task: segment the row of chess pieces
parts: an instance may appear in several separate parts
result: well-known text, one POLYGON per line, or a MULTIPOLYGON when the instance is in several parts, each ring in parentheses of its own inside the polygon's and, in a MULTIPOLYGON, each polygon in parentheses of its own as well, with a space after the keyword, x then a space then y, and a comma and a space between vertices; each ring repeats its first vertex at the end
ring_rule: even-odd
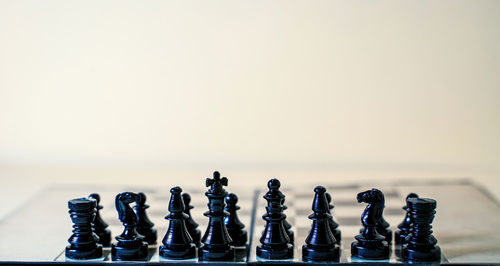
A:
MULTIPOLYGON (((203 214, 209 218, 207 229, 203 237, 190 213, 190 196, 179 187, 175 187, 170 190, 171 196, 168 207, 169 214, 165 218, 170 222, 159 249, 159 258, 167 260, 240 261, 247 256, 237 256, 239 250, 247 253, 248 239, 244 224, 238 218, 237 196, 232 193, 228 194, 223 187, 229 182, 225 176, 221 178, 219 172, 215 172, 213 178, 207 178, 206 185, 209 189, 205 194, 208 199, 208 211, 203 214)), ((100 197, 95 193, 86 198, 79 198, 68 201, 69 212, 73 223, 73 233, 66 248, 65 254, 68 259, 82 260, 97 259, 103 256, 102 247, 111 247, 111 260, 116 261, 144 261, 148 259, 148 246, 157 243, 157 232, 146 214, 146 196, 142 193, 123 192, 115 197, 115 204, 118 216, 124 227, 124 231, 120 235, 115 237, 116 242, 111 243, 111 233, 106 224, 99 215, 100 205, 100 197), (134 208, 129 205, 135 203, 134 208)), ((420 197, 412 192, 406 199, 406 215, 398 230, 394 235, 396 246, 400 247, 398 254, 402 260, 412 262, 428 262, 441 261, 441 252, 436 239, 432 234, 431 225, 435 214, 436 200, 420 197)), ((357 194, 358 202, 368 203, 361 217, 363 227, 351 245, 351 254, 353 258, 372 260, 380 260, 389 259, 391 252, 392 232, 382 215, 385 204, 384 194, 376 188, 357 194)), ((312 221, 311 229, 302 248, 302 260, 306 262, 339 262, 341 233, 331 213, 331 197, 323 186, 316 186, 312 207, 313 212, 309 217, 312 221)), ((280 181, 272 178, 268 183, 268 190, 264 197, 267 202, 266 212, 263 216, 266 224, 256 251, 257 258, 263 260, 293 260, 294 246, 294 234, 290 225, 286 220, 284 200, 285 196, 280 190, 280 181)))

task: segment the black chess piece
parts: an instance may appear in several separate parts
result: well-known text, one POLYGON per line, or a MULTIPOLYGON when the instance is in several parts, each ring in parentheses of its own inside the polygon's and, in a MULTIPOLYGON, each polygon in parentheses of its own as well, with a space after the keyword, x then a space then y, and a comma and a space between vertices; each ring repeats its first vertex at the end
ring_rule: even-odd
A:
POLYGON ((148 257, 148 245, 143 236, 136 231, 137 222, 137 218, 136 214, 128 204, 135 202, 138 205, 142 197, 135 193, 129 192, 125 192, 117 195, 115 199, 115 205, 118 213, 119 219, 123 224, 125 230, 119 235, 114 238, 118 241, 112 244, 111 255, 113 261, 145 261, 148 257))
POLYGON ((99 237, 94 233, 92 224, 94 220, 96 213, 97 202, 93 199, 82 198, 79 198, 68 201, 69 214, 73 223, 73 233, 68 240, 70 245, 66 247, 65 252, 66 257, 72 259, 94 259, 102 257, 102 245, 98 244, 99 237))
POLYGON ((196 246, 188 232, 185 222, 189 217, 188 215, 184 213, 184 204, 181 195, 182 189, 179 187, 175 187, 170 190, 171 196, 168 208, 170 214, 164 218, 169 220, 169 227, 162 242, 163 244, 159 249, 160 256, 167 259, 191 259, 196 257, 196 246))
POLYGON ((385 203, 384 195, 379 189, 372 189, 367 191, 359 193, 357 196, 357 200, 359 203, 364 202, 368 204, 363 213, 361 219, 364 228, 361 234, 355 236, 356 241, 352 242, 351 247, 351 255, 363 259, 381 260, 390 258, 390 250, 389 245, 384 236, 378 233, 377 226, 381 219, 385 203))
POLYGON ((327 192, 325 194, 329 208, 328 213, 329 215, 330 213, 331 217, 329 220, 330 229, 332 232, 338 244, 342 243, 341 242, 341 231, 338 229, 339 225, 334 219, 332 214, 331 211, 334 207, 334 206, 332 203, 331 205, 332 199, 331 195, 327 192))
POLYGON ((398 226, 399 230, 398 229, 395 233, 394 239, 395 237, 395 242, 397 245, 401 245, 405 243, 405 239, 408 234, 409 234, 412 222, 409 207, 408 207, 410 204, 408 200, 411 198, 418 198, 418 195, 414 193, 409 193, 411 194, 408 194, 405 201, 406 205, 401 208, 406 211, 405 212, 405 216, 403 220, 398 226))
POLYGON ((315 194, 312 206, 313 214, 309 215, 309 219, 313 220, 310 232, 305 241, 307 243, 302 246, 302 259, 307 262, 322 261, 329 261, 338 262, 340 257, 340 247, 330 229, 330 225, 329 221, 332 217, 329 213, 329 205, 325 195, 326 189, 321 186, 317 186, 314 190, 315 194))
POLYGON ((410 214, 412 218, 412 226, 411 231, 406 238, 403 248, 403 260, 410 262, 439 262, 441 259, 441 252, 440 248, 437 244, 437 239, 432 234, 432 224, 436 211, 435 211, 437 204, 435 200, 427 198, 411 198, 408 200, 410 208, 410 214))
POLYGON ((241 207, 237 206, 238 198, 234 193, 230 193, 225 197, 226 205, 225 209, 229 214, 225 219, 225 224, 229 234, 233 242, 232 243, 233 246, 246 246, 248 238, 247 231, 242 229, 246 226, 238 218, 237 212, 241 207))
POLYGON ((150 245, 155 244, 157 239, 157 230, 152 227, 154 227, 154 223, 150 221, 146 213, 146 209, 150 207, 146 204, 146 196, 143 192, 138 193, 140 200, 134 208, 136 210, 137 222, 137 232, 145 237, 145 241, 150 245))
POLYGON ((228 214, 224 209, 225 204, 224 199, 228 193, 224 190, 223 186, 227 186, 228 182, 227 177, 220 178, 220 173, 215 171, 212 179, 208 178, 206 180, 206 186, 211 188, 204 194, 208 197, 208 206, 209 210, 203 214, 209 218, 209 222, 206 231, 201 240, 201 245, 198 251, 198 256, 200 261, 234 261, 235 257, 234 247, 231 245, 232 240, 224 223, 224 219, 228 214))
MULTIPOLYGON (((293 230, 291 229, 292 227, 292 225, 288 222, 286 218, 283 220, 283 224, 285 228, 285 229, 290 240, 290 244, 294 245, 294 241, 295 239, 293 230)), ((283 212, 287 210, 288 208, 285 204, 285 199, 283 198, 282 204, 283 208, 283 212)))
POLYGON ((379 233, 379 234, 383 235, 385 239, 388 243, 390 245, 392 241, 392 231, 390 228, 390 224, 384 219, 383 215, 381 215, 380 220, 377 226, 377 230, 379 233))
POLYGON ((183 193, 182 196, 185 208, 184 209, 184 213, 188 215, 188 219, 185 222, 188 231, 193 240, 194 244, 198 247, 200 246, 201 233, 199 229, 196 228, 200 225, 197 224, 192 217, 191 212, 190 210, 194 208, 194 207, 190 205, 191 199, 190 195, 187 193, 183 193))
POLYGON ((269 191, 263 196, 267 201, 266 213, 262 216, 266 223, 264 231, 259 241, 262 244, 256 247, 256 252, 257 256, 263 259, 274 260, 293 259, 293 246, 289 242, 290 240, 284 226, 283 221, 287 216, 283 213, 283 207, 282 203, 285 196, 279 189, 280 187, 280 182, 276 179, 271 179, 268 183, 269 191))
POLYGON ((97 208, 96 215, 94 221, 94 229, 95 233, 99 236, 99 244, 103 245, 103 247, 109 247, 111 244, 111 232, 108 228, 107 230, 108 225, 102 218, 100 215, 100 210, 104 208, 100 205, 100 195, 96 193, 94 193, 89 195, 89 198, 92 199, 96 200, 97 206, 96 210, 97 208))

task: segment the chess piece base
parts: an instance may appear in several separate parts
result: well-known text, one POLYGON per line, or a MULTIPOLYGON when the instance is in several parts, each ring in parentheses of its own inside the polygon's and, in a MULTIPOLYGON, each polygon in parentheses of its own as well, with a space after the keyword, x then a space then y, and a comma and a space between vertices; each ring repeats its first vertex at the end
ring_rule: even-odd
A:
POLYGON ((338 244, 331 248, 318 249, 320 248, 311 248, 306 245, 302 245, 302 259, 304 262, 327 261, 338 262, 340 257, 340 248, 338 244))
POLYGON ((112 261, 144 261, 148 259, 148 247, 147 243, 139 239, 132 241, 128 241, 124 243, 112 243, 111 254, 112 261))
POLYGON ((95 259, 101 257, 102 257, 103 253, 102 252, 102 244, 101 246, 100 244, 95 247, 87 248, 72 248, 71 246, 67 246, 65 252, 65 256, 68 258, 77 260, 84 259, 95 259))
POLYGON ((435 246, 430 249, 420 250, 414 249, 410 249, 406 244, 403 248, 402 253, 402 257, 404 261, 413 262, 433 262, 440 261, 441 259, 441 250, 439 246, 435 246))
POLYGON ((200 248, 198 250, 198 255, 199 261, 234 261, 235 255, 234 248, 231 246, 229 246, 229 249, 211 249, 206 246, 202 244, 200 248))
POLYGON ((385 241, 371 241, 367 240, 361 241, 357 240, 351 244, 351 255, 362 259, 375 260, 382 260, 390 258, 390 249, 389 244, 385 241))
POLYGON ((196 257, 196 248, 195 244, 191 243, 188 247, 172 248, 168 248, 164 245, 159 248, 159 255, 164 258, 167 259, 181 260, 186 259, 191 259, 196 257))
POLYGON ((261 258, 264 259, 273 260, 277 260, 292 259, 293 257, 293 245, 289 244, 287 244, 285 248, 280 250, 273 249, 269 248, 266 248, 261 245, 257 246, 256 251, 256 255, 261 258))

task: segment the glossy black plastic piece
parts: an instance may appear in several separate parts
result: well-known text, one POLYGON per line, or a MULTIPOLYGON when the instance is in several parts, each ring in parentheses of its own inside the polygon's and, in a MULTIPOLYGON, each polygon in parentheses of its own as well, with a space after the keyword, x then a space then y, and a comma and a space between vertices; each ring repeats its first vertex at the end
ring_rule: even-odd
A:
POLYGON ((223 186, 227 186, 229 180, 225 177, 221 178, 220 173, 216 171, 213 175, 213 178, 206 178, 206 186, 211 188, 204 194, 208 197, 208 206, 209 210, 203 214, 209 218, 207 229, 201 240, 201 245, 198 251, 198 257, 200 261, 234 261, 235 257, 234 247, 231 245, 232 241, 224 222, 224 218, 229 215, 224 209, 225 205, 224 200, 228 193, 224 190, 223 186))
POLYGON ((313 213, 307 217, 313 221, 310 232, 305 240, 306 244, 302 246, 302 260, 308 262, 325 261, 338 262, 340 257, 340 248, 331 230, 329 221, 332 217, 329 213, 329 205, 325 194, 326 190, 323 186, 317 186, 314 190, 315 194, 312 206, 313 213))
POLYGON ((406 198, 405 203, 406 201, 406 205, 401 208, 405 211, 405 216, 402 222, 397 226, 398 230, 396 231, 394 236, 396 245, 401 245, 405 243, 405 239, 408 234, 409 234, 412 222, 412 217, 411 219, 410 211, 408 206, 410 203, 409 204, 409 199, 414 198, 418 198, 418 195, 415 193, 409 193, 406 198))
POLYGON ((237 206, 238 198, 234 193, 230 193, 225 197, 226 205, 225 209, 229 215, 225 219, 225 224, 229 234, 233 242, 232 243, 233 246, 246 246, 248 240, 247 231, 243 229, 245 226, 240 220, 238 216, 237 212, 241 207, 237 206))
POLYGON ((333 234, 338 244, 342 243, 341 242, 341 231, 338 229, 339 225, 334 219, 332 214, 331 211, 334 207, 334 206, 332 203, 331 205, 332 199, 331 195, 327 192, 325 194, 329 207, 329 209, 327 213, 331 215, 331 218, 329 219, 329 223, 331 231, 333 234))
POLYGON ((118 241, 112 244, 111 257, 113 261, 145 261, 148 257, 148 245, 143 236, 136 231, 137 223, 137 215, 130 206, 131 203, 139 204, 141 200, 141 196, 138 194, 130 192, 125 192, 117 195, 115 199, 115 205, 118 213, 119 219, 122 223, 124 227, 124 231, 118 236, 114 238, 118 241))
POLYGON ((263 218, 266 222, 265 228, 259 241, 262 244, 256 247, 256 255, 263 259, 274 260, 293 259, 293 248, 283 222, 287 216, 283 212, 283 200, 285 196, 279 189, 281 184, 278 179, 271 179, 268 183, 269 191, 263 196, 267 201, 266 214, 263 215, 263 218))
MULTIPOLYGON (((283 220, 283 224, 285 228, 285 229, 290 241, 289 243, 293 245, 295 244, 295 236, 293 231, 292 228, 291 230, 292 226, 287 220, 285 215, 285 219, 283 220)), ((283 212, 285 212, 288 208, 285 204, 285 200, 284 198, 282 202, 283 208, 283 212)))
POLYGON ((362 259, 377 260, 382 260, 390 258, 390 247, 384 236, 378 233, 378 226, 382 219, 383 210, 385 205, 385 199, 383 194, 380 190, 373 188, 373 189, 357 194, 357 200, 359 203, 363 202, 368 204, 363 213, 361 219, 363 226, 362 232, 359 235, 355 236, 356 241, 352 242, 351 247, 351 255, 362 259))
POLYGON ((95 220, 97 203, 95 199, 79 198, 68 201, 69 214, 73 223, 73 233, 68 240, 70 245, 66 247, 65 252, 66 257, 72 259, 95 259, 102 256, 102 245, 98 244, 99 238, 94 232, 92 223, 95 220))
POLYGON ((134 208, 136 212, 137 220, 137 232, 145 237, 145 241, 150 245, 155 244, 157 240, 157 231, 154 227, 154 223, 150 221, 147 215, 146 210, 150 207, 146 203, 147 198, 143 192, 138 193, 140 198, 139 202, 134 208))
POLYGON ((92 193, 94 194, 90 194, 88 198, 96 200, 97 206, 96 210, 97 209, 95 218, 93 223, 94 227, 94 231, 99 237, 99 244, 103 245, 103 247, 110 247, 111 243, 111 232, 108 228, 107 230, 108 225, 102 218, 100 215, 100 210, 104 208, 100 205, 100 199, 101 201, 100 195, 96 193, 92 193))
POLYGON ((162 242, 163 244, 159 249, 159 255, 164 258, 169 259, 191 259, 196 257, 196 246, 188 232, 185 222, 189 217, 188 215, 184 213, 184 204, 181 195, 182 189, 179 187, 175 187, 170 190, 171 196, 168 208, 170 214, 164 218, 169 221, 169 226, 162 242))
POLYGON ((435 200, 427 198, 412 198, 408 200, 410 209, 410 213, 412 220, 411 232, 409 234, 406 238, 406 243, 403 248, 402 255, 404 260, 410 262, 439 262, 441 259, 441 252, 440 248, 437 244, 437 239, 432 234, 432 224, 436 211, 435 211, 437 204, 435 200))
POLYGON ((190 235, 193 240, 194 244, 198 247, 200 246, 201 242, 200 243, 201 237, 201 233, 199 229, 197 229, 199 225, 194 220, 191 215, 191 211, 190 210, 194 208, 194 207, 190 205, 191 201, 191 197, 188 193, 184 193, 183 192, 182 197, 184 204, 184 212, 187 216, 188 214, 188 218, 185 222, 188 231, 190 235))

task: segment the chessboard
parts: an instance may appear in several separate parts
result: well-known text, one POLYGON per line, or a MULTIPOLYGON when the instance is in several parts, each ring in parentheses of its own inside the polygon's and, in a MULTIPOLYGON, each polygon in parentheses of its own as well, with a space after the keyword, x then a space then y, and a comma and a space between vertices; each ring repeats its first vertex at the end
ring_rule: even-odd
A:
MULTIPOLYGON (((347 264, 370 263, 351 257, 350 246, 361 227, 361 215, 366 205, 356 202, 356 193, 376 187, 383 192, 386 200, 384 215, 394 233, 405 214, 402 207, 405 203, 405 196, 413 191, 423 197, 434 198, 437 202, 437 211, 433 226, 434 234, 442 251, 442 264, 478 263, 477 264, 500 262, 500 205, 483 189, 467 180, 439 181, 433 182, 413 180, 400 180, 396 182, 358 183, 344 183, 334 182, 326 184, 307 183, 289 186, 283 178, 281 190, 285 195, 287 208, 285 213, 295 235, 294 259, 280 261, 268 261, 257 258, 255 251, 265 223, 261 216, 265 213, 266 202, 263 197, 267 190, 266 183, 259 187, 247 187, 229 182, 226 191, 237 194, 239 199, 238 204, 241 208, 238 212, 240 219, 244 224, 249 236, 248 247, 237 261, 225 264, 252 264, 287 263, 302 264, 301 248, 312 224, 307 217, 312 213, 311 206, 314 195, 313 188, 318 185, 323 185, 332 196, 334 208, 332 213, 342 233, 340 263, 347 264)), ((164 260, 158 254, 158 248, 167 229, 168 223, 164 218, 168 213, 167 207, 170 197, 169 189, 177 184, 166 186, 111 186, 71 185, 57 184, 46 188, 26 204, 10 215, 0 223, 0 259, 2 263, 39 264, 56 263, 67 264, 76 262, 65 257, 64 251, 72 229, 72 224, 68 214, 67 201, 74 198, 85 197, 92 193, 100 193, 103 208, 100 212, 102 218, 108 225, 114 237, 123 231, 123 226, 118 219, 114 201, 116 194, 124 191, 141 192, 147 194, 148 215, 158 233, 158 244, 149 246, 150 254, 148 261, 141 264, 164 264, 197 263, 197 260, 181 261, 164 260)), ((207 209, 206 188, 201 180, 199 186, 182 186, 183 191, 191 194, 192 218, 200 225, 198 229, 204 233, 208 220, 203 214, 207 209)), ((79 264, 119 263, 110 260, 109 248, 105 248, 103 257, 97 260, 75 261, 79 264)), ((397 255, 397 248, 393 242, 390 260, 372 261, 381 264, 403 264, 397 255)))

